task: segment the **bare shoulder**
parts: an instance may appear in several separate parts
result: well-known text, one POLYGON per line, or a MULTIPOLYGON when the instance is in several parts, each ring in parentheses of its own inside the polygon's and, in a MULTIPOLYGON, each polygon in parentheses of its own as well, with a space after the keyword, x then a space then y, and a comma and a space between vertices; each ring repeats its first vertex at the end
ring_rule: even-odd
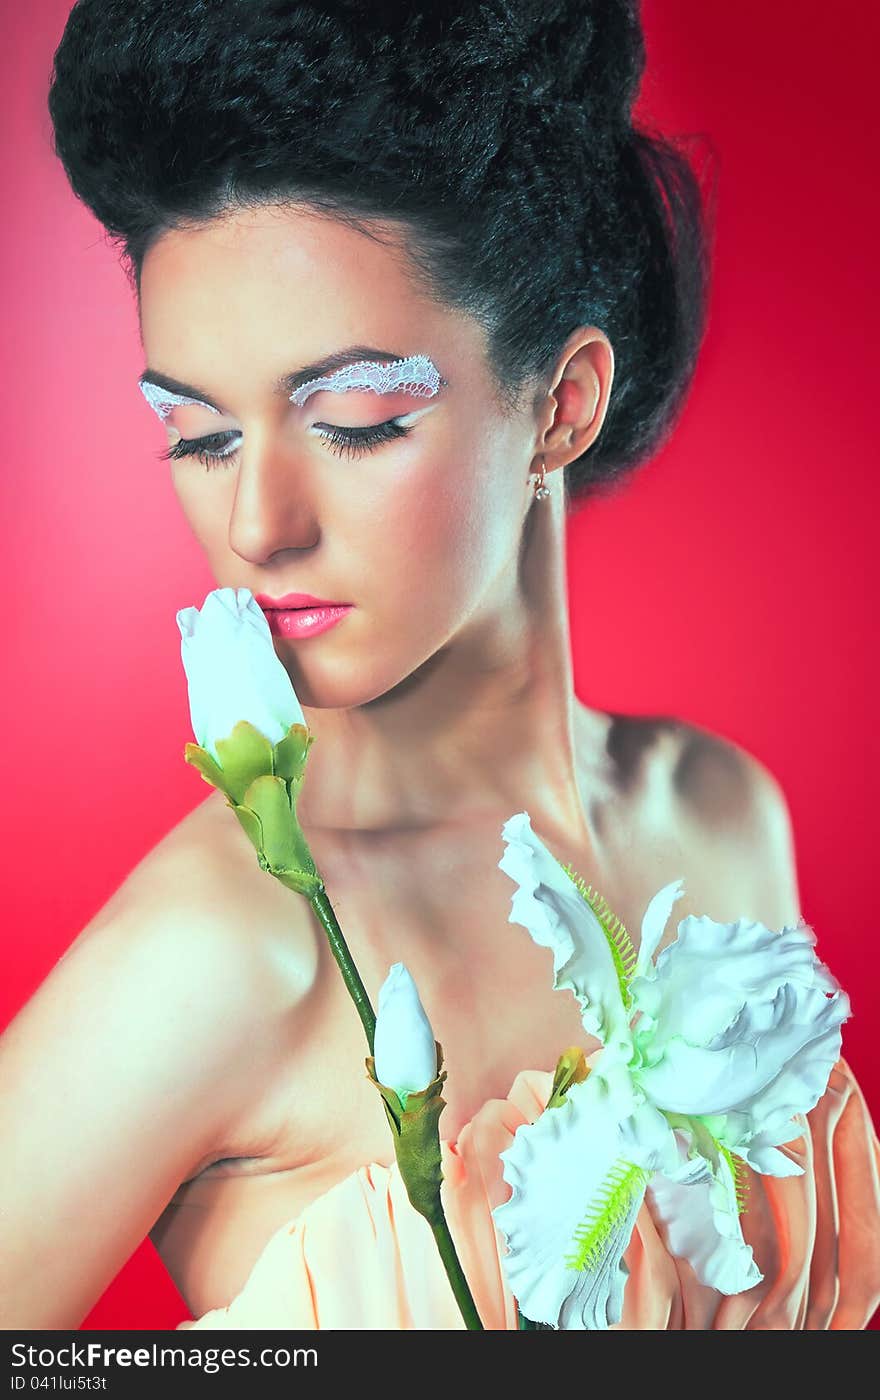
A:
POLYGON ((780 784, 766 765, 736 742, 695 724, 682 725, 678 754, 672 774, 673 785, 681 799, 709 827, 717 826, 727 832, 740 830, 746 840, 756 831, 764 833, 768 824, 784 825, 788 817, 786 801, 780 784))
MULTIPOLYGON (((228 826, 206 832, 201 811, 160 841, 78 936, 0 1037, 0 1138, 5 1143, 0 1163, 0 1326, 75 1327, 166 1207, 179 1185, 219 1157, 238 1155, 252 1107, 276 1072, 282 1044, 298 1042, 302 985, 272 952, 281 943, 264 930, 258 901, 250 899, 236 862, 243 854, 227 838, 228 826), (63 1222, 65 1249, 58 1250, 58 1222, 63 1222)), ((294 912, 299 902, 283 891, 294 912)))
POLYGON ((680 846, 691 888, 701 887, 703 911, 721 921, 750 916, 775 929, 798 922, 800 911, 792 822, 782 786, 767 766, 739 744, 704 727, 669 716, 591 712, 602 715, 606 728, 606 746, 618 791, 628 806, 651 830, 666 827, 680 846))
POLYGON ((682 824, 697 835, 708 855, 723 867, 729 887, 742 906, 737 915, 756 918, 772 929, 796 924, 801 917, 793 829, 789 808, 782 786, 766 764, 736 742, 695 724, 683 725, 679 750, 670 776, 682 824))
POLYGON ((259 869, 254 850, 221 794, 216 792, 186 815, 142 858, 59 960, 97 966, 142 967, 144 976, 157 986, 173 983, 217 1006, 217 1036, 236 1036, 268 1065, 278 1043, 290 1035, 297 1005, 307 994, 316 970, 316 944, 306 902, 295 898, 259 869))

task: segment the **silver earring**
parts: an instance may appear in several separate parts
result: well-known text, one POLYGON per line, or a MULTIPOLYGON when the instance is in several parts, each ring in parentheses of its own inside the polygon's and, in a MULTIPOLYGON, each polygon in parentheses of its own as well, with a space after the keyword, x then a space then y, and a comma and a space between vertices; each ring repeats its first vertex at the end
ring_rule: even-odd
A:
POLYGON ((545 472, 545 459, 542 455, 540 474, 535 487, 534 494, 535 499, 541 500, 549 497, 551 493, 548 487, 544 484, 545 472))

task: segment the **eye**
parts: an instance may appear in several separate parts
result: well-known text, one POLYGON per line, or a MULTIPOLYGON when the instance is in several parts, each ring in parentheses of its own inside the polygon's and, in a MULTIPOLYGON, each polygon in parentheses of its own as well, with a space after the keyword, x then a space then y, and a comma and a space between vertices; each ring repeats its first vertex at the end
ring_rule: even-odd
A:
POLYGON ((358 456, 384 442, 406 437, 413 429, 409 426, 404 426, 394 418, 381 424, 364 427, 341 428, 333 425, 318 424, 314 425, 325 442, 336 455, 358 456))
MULTIPOLYGON (((335 455, 359 456, 382 443, 405 437, 411 432, 413 428, 400 424, 395 418, 379 424, 365 427, 339 427, 332 425, 313 425, 335 455)), ((168 448, 159 453, 160 459, 177 459, 194 457, 203 462, 208 471, 215 466, 230 465, 237 454, 240 443, 240 434, 227 431, 196 439, 181 438, 168 448), (239 439, 234 448, 223 451, 218 450, 235 439, 239 439)))
POLYGON ((229 465, 236 454, 237 446, 233 451, 219 452, 215 450, 215 445, 220 445, 239 435, 232 433, 219 433, 196 439, 179 438, 173 445, 158 454, 161 459, 178 459, 188 457, 194 457, 205 463, 206 469, 210 469, 215 465, 229 465))

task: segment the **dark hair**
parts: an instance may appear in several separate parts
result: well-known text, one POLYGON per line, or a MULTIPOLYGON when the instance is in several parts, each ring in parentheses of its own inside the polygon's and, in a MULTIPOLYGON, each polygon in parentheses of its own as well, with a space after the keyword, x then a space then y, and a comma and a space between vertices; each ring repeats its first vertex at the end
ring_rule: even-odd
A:
POLYGON ((381 225, 389 227, 437 300, 475 315, 486 331, 501 402, 513 408, 526 385, 549 373, 566 337, 581 324, 603 328, 615 350, 615 378, 605 423, 594 445, 565 469, 567 505, 603 491, 665 441, 683 405, 704 331, 708 290, 708 222, 698 179, 684 152, 666 138, 634 127, 631 112, 646 61, 637 0, 464 0, 455 3, 345 0, 77 0, 56 51, 48 99, 56 151, 74 191, 121 246, 125 271, 139 298, 142 261, 153 242, 170 228, 201 223, 234 208, 284 201, 315 207, 382 241, 381 225))

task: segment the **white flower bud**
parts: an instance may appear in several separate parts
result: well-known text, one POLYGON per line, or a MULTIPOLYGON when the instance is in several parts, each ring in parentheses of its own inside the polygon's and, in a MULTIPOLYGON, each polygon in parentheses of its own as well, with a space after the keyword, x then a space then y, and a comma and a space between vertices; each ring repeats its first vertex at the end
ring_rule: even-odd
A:
POLYGON ((423 1090, 438 1077, 435 1039, 431 1026, 423 1007, 413 978, 403 963, 398 962, 392 965, 379 993, 374 1040, 374 1059, 376 1076, 380 1083, 394 1089, 405 1104, 405 1094, 423 1090))
POLYGON ((188 683, 190 714, 196 742, 217 760, 216 740, 228 738, 237 722, 247 720, 273 744, 284 737, 293 723, 306 724, 303 713, 287 672, 276 652, 267 619, 248 588, 223 588, 210 591, 201 610, 191 606, 178 611, 176 618, 182 639, 181 654, 188 683))

